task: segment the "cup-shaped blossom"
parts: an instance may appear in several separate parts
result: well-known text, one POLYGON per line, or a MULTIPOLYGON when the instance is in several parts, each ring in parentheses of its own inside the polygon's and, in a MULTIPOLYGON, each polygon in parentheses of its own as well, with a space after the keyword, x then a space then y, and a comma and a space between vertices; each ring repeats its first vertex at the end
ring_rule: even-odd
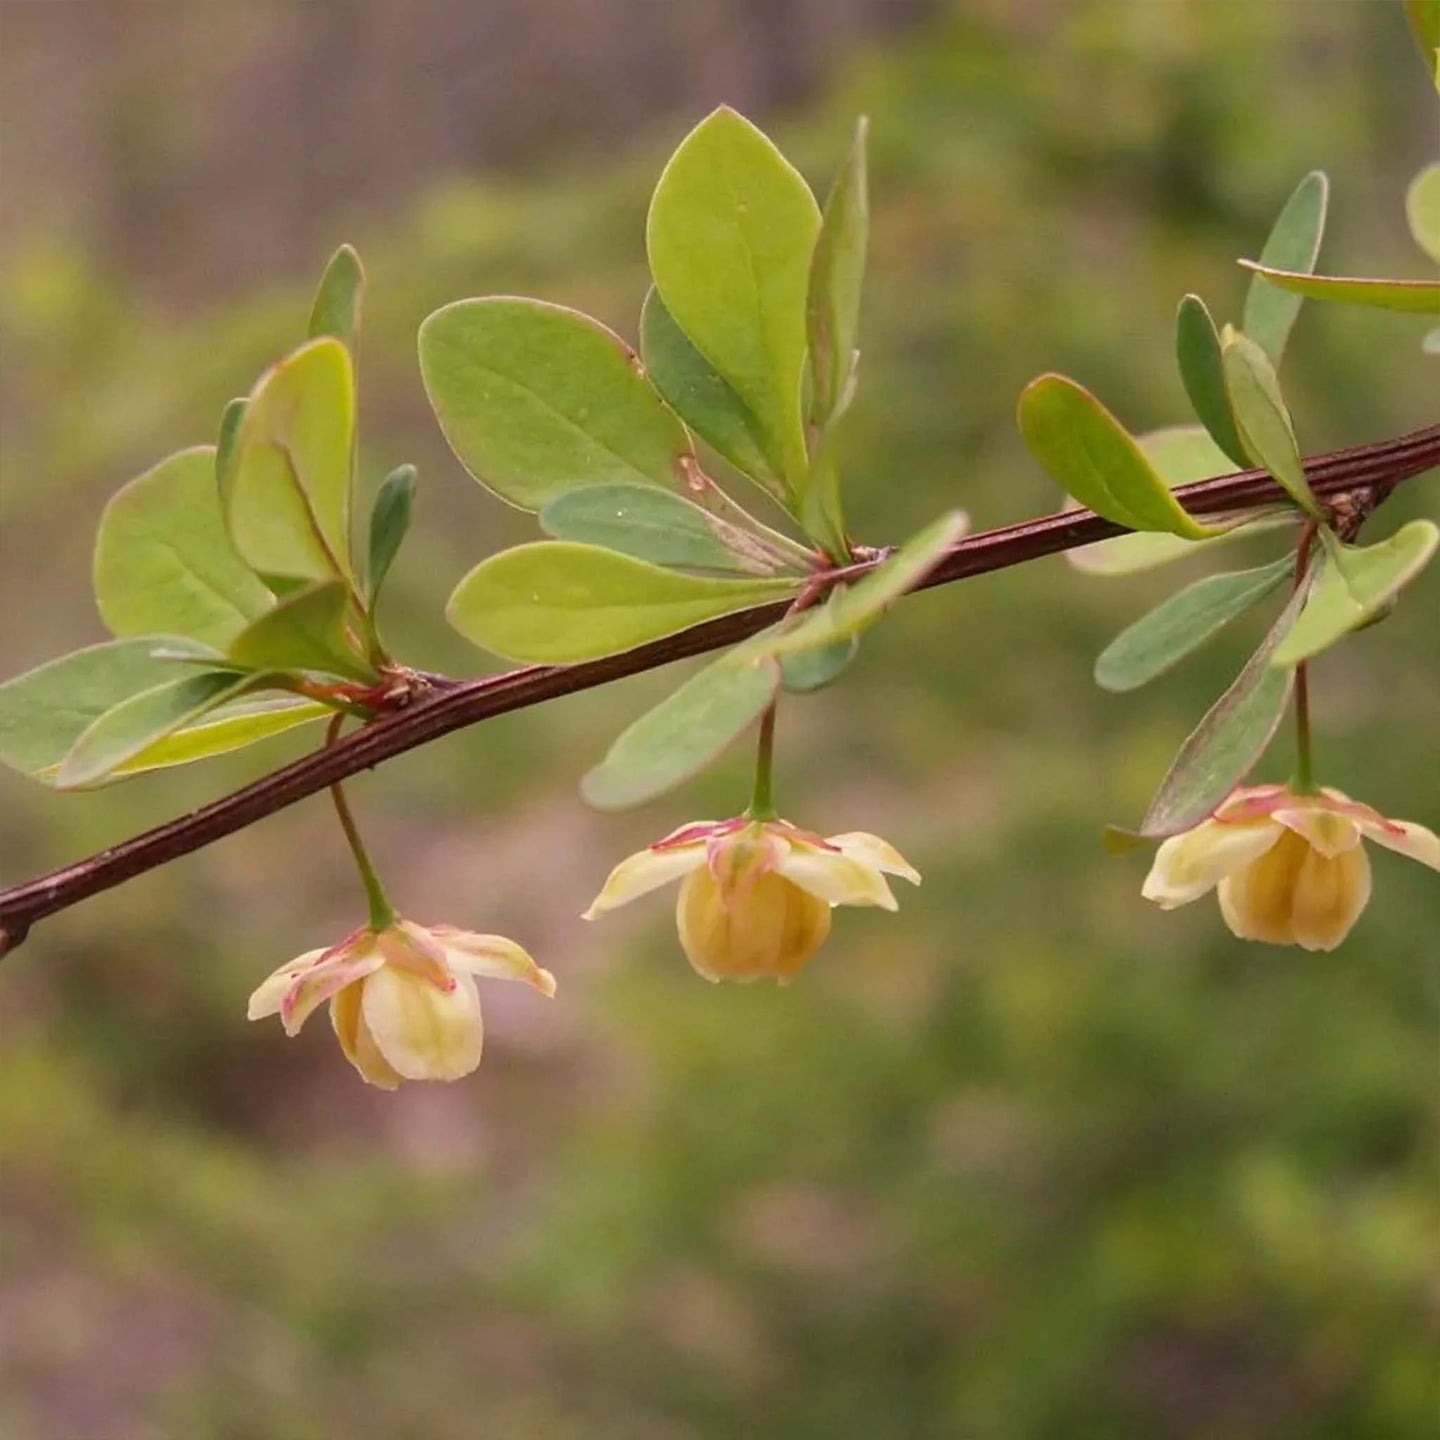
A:
POLYGON ((398 917, 388 927, 358 929, 336 946, 308 952, 280 967, 257 988, 249 1002, 248 1018, 255 1020, 278 1014, 287 1033, 294 1036, 317 1007, 328 1001, 332 1023, 344 1054, 368 1083, 394 1090, 402 1080, 456 1080, 476 1070, 482 1055, 483 1027, 476 977, 525 981, 546 996, 554 995, 555 979, 514 942, 500 936, 479 934, 444 925, 426 927, 398 917))
POLYGON ((898 908, 885 876, 894 874, 918 885, 920 876, 891 845, 873 835, 857 832, 823 838, 780 820, 762 821, 739 817, 719 822, 698 822, 681 828, 617 865, 584 917, 590 920, 678 878, 681 882, 676 911, 680 942, 694 969, 706 979, 792 981, 829 934, 832 907, 841 904, 898 908))
POLYGON ((1236 788, 1209 819, 1161 844, 1141 893, 1167 910, 1192 902, 1215 888, 1226 925, 1240 938, 1279 944, 1297 944, 1310 951, 1331 950, 1343 941, 1369 901, 1371 870, 1363 842, 1368 840, 1440 870, 1440 837, 1422 825, 1391 819, 1331 788, 1299 794, 1283 784, 1236 788))

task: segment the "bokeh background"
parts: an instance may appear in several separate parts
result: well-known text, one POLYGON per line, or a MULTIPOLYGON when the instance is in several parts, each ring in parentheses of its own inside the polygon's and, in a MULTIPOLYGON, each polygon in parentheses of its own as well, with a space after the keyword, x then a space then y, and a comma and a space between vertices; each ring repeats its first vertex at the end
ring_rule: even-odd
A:
MULTIPOLYGON (((848 911, 795 988, 711 988, 688 971, 661 897, 591 928, 577 917, 615 859, 680 823, 743 803, 745 755, 637 815, 599 817, 578 806, 576 778, 679 673, 647 676, 453 736, 357 781, 351 795, 397 898, 412 915, 516 935, 560 976, 559 1000, 489 986, 487 1059, 470 1082, 381 1094, 360 1085, 320 1019, 295 1041, 243 1019, 248 991, 281 960, 350 929, 362 900, 320 799, 42 924, 0 973, 0 1430, 15 1440, 708 1440, 739 1435, 1004 1440, 1403 1440, 1435 1434, 1440 1283, 1436 877, 1381 853, 1370 913, 1332 956, 1240 945, 1208 903, 1163 916, 1138 898, 1145 859, 1106 856, 1100 827, 1136 818, 1174 749, 1260 633, 1256 617, 1138 696, 1106 697, 1088 679, 1099 646, 1175 582, 1175 573, 1100 583, 1055 559, 910 599, 873 636, 841 688, 786 704, 780 734, 782 808, 811 828, 878 830, 925 872, 897 916, 848 911)), ((93 527, 107 494, 167 452, 211 437, 220 405, 301 337, 311 286, 336 242, 358 244, 372 280, 361 376, 365 483, 411 459, 423 476, 416 533, 395 570, 384 620, 409 661, 465 674, 487 665, 439 620, 444 595, 476 558, 533 532, 460 471, 426 411, 412 338, 428 311, 464 294, 531 293, 575 305, 634 335, 648 191, 669 149, 721 99, 759 119, 823 188, 860 110, 872 115, 875 222, 862 380, 845 459, 857 534, 890 543, 957 502, 983 527, 1052 508, 1058 497, 1018 446, 1013 398, 1042 369, 1077 374, 1138 430, 1183 418, 1170 323, 1186 289, 1237 317, 1240 273, 1296 179, 1318 165, 1333 176, 1331 268, 1421 274, 1400 213, 1406 178, 1436 151, 1435 98, 1389 0, 933 0, 253 0, 0 0, 0 674, 102 637, 86 587, 93 527)), ((1440 824, 1435 743, 1440 702, 1434 574, 1393 618, 1324 660, 1315 677, 1324 778, 1397 815, 1440 824)), ((1418 354, 1419 322, 1332 310, 1303 316, 1287 373, 1307 450, 1396 434, 1436 418, 1437 370, 1418 354)), ((288 742, 91 795, 57 796, 0 773, 0 875, 13 882, 185 810, 299 752, 288 742)), ((1434 478, 1407 487, 1375 529, 1435 506, 1434 478)), ((1287 774, 1283 739, 1263 773, 1287 774)))

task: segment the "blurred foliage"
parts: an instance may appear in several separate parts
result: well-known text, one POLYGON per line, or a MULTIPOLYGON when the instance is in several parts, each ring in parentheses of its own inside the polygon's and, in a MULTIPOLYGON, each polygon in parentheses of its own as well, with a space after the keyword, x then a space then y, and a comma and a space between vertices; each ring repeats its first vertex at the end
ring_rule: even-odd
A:
MULTIPOLYGON (((360 899, 319 801, 45 923, 6 966, 0 993, 0 1204, 5 1264, 0 1429, 19 1440, 455 1437, 895 1437, 1402 1440, 1432 1435, 1436 1403, 1436 883, 1424 870, 1379 854, 1373 905, 1344 949, 1319 956, 1238 944, 1209 904, 1163 916, 1139 900, 1142 861, 1107 858, 1097 840, 1104 820, 1134 821, 1175 745, 1238 665, 1247 636, 1227 637, 1145 693, 1106 697, 1090 684, 1092 656, 1174 578, 1095 581, 1054 560, 910 599, 874 634, 840 691, 787 703, 780 729, 781 808, 805 826, 885 833, 926 875, 897 917, 851 912, 794 989, 707 987, 684 966, 662 901, 591 930, 576 918, 615 858, 685 820, 741 803, 744 756, 650 813, 605 819, 575 807, 575 779, 670 677, 652 677, 492 723, 392 763, 354 788, 394 894, 415 917, 513 933, 561 978, 557 1005, 488 994, 489 1053, 473 1082, 383 1095, 363 1090, 318 1022, 297 1042, 243 1021, 245 995, 278 962, 355 924, 360 899)), ((990 525, 1052 507, 1058 498, 1020 449, 1013 399, 1044 368, 1077 375, 1137 430, 1184 416, 1170 354, 1173 306, 1188 288, 1233 317, 1251 255, 1296 178, 1316 165, 1332 174, 1334 268, 1412 273, 1401 199, 1434 125, 1398 6, 986 1, 855 61, 804 115, 760 117, 822 187, 860 109, 873 116, 874 231, 860 395, 847 427, 853 525, 867 543, 893 542, 953 503, 990 525)), ((98 256, 56 237, 7 258, 0 282, 4 673, 99 636, 84 584, 93 522, 107 493, 167 450, 210 438, 221 404, 302 334, 312 274, 209 308, 166 311, 140 299, 98 256)), ((411 662, 463 672, 478 660, 438 619, 444 593, 478 556, 532 532, 459 472, 428 417, 413 356, 416 325, 435 306, 469 293, 531 293, 588 310, 631 336, 644 288, 641 230, 649 183, 693 114, 619 158, 537 180, 451 179, 375 234, 352 234, 372 278, 361 367, 363 464, 371 485, 402 460, 420 465, 416 530, 387 594, 390 633, 411 662)), ((1439 704, 1431 574, 1394 618, 1326 657, 1314 678, 1324 778, 1388 812, 1436 825, 1433 740, 1439 704)), ((1302 316, 1286 383, 1306 451, 1399 432, 1434 418, 1435 373, 1417 353, 1419 321, 1336 310, 1302 316)), ((284 741, 244 759, 64 799, 0 775, 0 870, 13 881, 167 817, 291 754, 284 741)), ((1419 511, 1425 480, 1388 505, 1376 536, 1419 511)))

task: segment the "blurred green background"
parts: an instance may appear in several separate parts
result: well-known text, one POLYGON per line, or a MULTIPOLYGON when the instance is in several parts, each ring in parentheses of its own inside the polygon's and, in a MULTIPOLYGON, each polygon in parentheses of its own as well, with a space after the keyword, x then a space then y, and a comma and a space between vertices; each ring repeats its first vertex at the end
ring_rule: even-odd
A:
MULTIPOLYGON (((573 790, 615 732, 682 673, 648 676, 458 734, 355 782, 351 795, 398 901, 414 917, 513 934, 559 975, 559 999, 489 986, 487 1059, 469 1082, 380 1094, 359 1083, 320 1018, 297 1041, 243 1019, 248 991, 278 963, 357 924, 362 902, 325 803, 317 800, 42 924, 0 973, 0 1431, 16 1440, 580 1440, 885 1437, 1384 1440, 1435 1435, 1440 1266, 1435 876, 1382 852, 1370 911, 1335 955, 1236 943, 1209 902, 1163 916, 1138 897, 1146 859, 1104 854, 1101 825, 1135 820, 1179 741, 1239 664, 1258 617, 1138 696, 1105 697, 1088 678, 1094 653, 1182 572, 1102 583, 1054 559, 910 599, 876 632, 841 688, 786 704, 780 723, 781 809, 806 827, 879 831, 925 873, 896 916, 850 910, 798 986, 711 988, 685 966, 664 897, 589 927, 577 918, 615 859, 682 822, 743 804, 746 756, 633 816, 587 814, 573 790)), ((361 375, 366 484, 404 459, 421 466, 420 514, 381 618, 411 663, 470 674, 486 665, 439 621, 443 596, 476 558, 534 532, 467 478, 440 441, 419 385, 413 334, 431 308, 469 293, 530 293, 581 307, 631 335, 644 288, 643 209, 668 149, 722 98, 759 119, 822 188, 861 109, 873 116, 874 232, 861 383, 845 462, 858 536, 891 543, 954 503, 985 527, 1053 508, 1058 497, 1018 446, 1013 398, 1042 369, 1077 375, 1138 430, 1184 418, 1170 354, 1173 307, 1187 289, 1235 319, 1243 289, 1236 267, 1306 169, 1332 175, 1331 269, 1421 274, 1400 213, 1407 177, 1436 151, 1436 108, 1395 3, 1090 0, 811 4, 790 0, 201 4, 0 0, 0 675, 101 637, 85 583, 94 524, 109 492, 167 452, 211 437, 220 405, 301 336, 311 284, 337 241, 359 245, 372 280, 361 375)), ((1440 825, 1434 742, 1440 710, 1433 573, 1393 619, 1323 660, 1314 678, 1324 778, 1392 814, 1440 825)), ((1436 418, 1437 369, 1417 352, 1421 321, 1312 308, 1292 345, 1288 387, 1307 451, 1396 434, 1436 418)), ((0 773, 0 876, 14 882, 197 805, 300 751, 288 742, 91 795, 57 796, 0 773)), ((1376 535, 1436 502, 1433 476, 1387 505, 1376 535)), ((1262 774, 1287 774, 1285 739, 1262 774)))

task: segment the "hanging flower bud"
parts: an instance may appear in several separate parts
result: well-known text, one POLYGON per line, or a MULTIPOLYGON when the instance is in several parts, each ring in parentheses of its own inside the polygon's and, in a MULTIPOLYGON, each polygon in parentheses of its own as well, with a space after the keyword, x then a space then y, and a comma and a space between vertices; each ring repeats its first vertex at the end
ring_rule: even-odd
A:
POLYGON ((1209 819, 1161 844, 1141 893, 1167 910, 1191 902, 1217 887, 1221 913, 1232 932, 1240 938, 1279 944, 1297 944, 1308 950, 1331 950, 1344 940, 1366 905, 1372 888, 1369 861, 1362 842, 1367 839, 1440 870, 1440 837, 1422 825, 1392 820, 1330 788, 1302 795, 1282 785, 1236 788, 1209 819))
POLYGON ((475 976, 523 981, 550 997, 556 981, 518 945, 503 937, 473 933, 448 926, 425 927, 398 917, 383 929, 360 928, 335 947, 308 952, 280 967, 250 997, 248 1016, 253 1021, 278 1013, 288 1035, 295 1035, 312 1012, 328 999, 332 1023, 344 1053, 367 1082, 394 1090, 402 1080, 455 1080, 472 1072, 480 1062, 484 1032, 475 976))
POLYGON ((897 875, 918 885, 920 876, 889 844, 875 836, 856 832, 823 839, 780 820, 760 821, 739 817, 721 822, 700 822, 684 827, 617 865, 584 917, 591 920, 674 879, 683 879, 676 908, 680 941, 694 969, 708 980, 771 978, 783 983, 791 982, 829 934, 831 907, 841 904, 898 908, 884 875, 897 875))

